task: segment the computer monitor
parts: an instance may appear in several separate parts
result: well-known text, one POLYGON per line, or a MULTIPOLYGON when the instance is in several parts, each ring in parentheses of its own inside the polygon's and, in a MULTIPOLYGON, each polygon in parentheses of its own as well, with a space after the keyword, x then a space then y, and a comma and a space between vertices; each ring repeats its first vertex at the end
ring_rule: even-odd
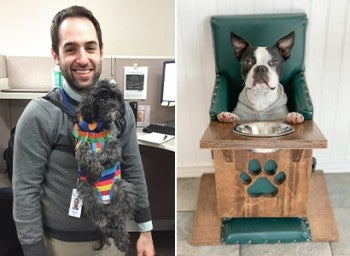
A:
POLYGON ((176 68, 175 61, 173 60, 171 61, 165 61, 163 64, 163 71, 162 84, 161 105, 164 106, 175 106, 176 92, 176 68))

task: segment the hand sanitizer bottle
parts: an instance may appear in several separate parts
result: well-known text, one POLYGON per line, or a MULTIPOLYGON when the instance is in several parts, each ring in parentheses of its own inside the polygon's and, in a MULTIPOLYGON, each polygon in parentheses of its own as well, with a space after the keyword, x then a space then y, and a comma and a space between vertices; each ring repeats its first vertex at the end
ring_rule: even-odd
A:
POLYGON ((55 88, 61 87, 62 86, 62 82, 63 78, 62 74, 58 65, 56 65, 52 70, 52 86, 55 88))

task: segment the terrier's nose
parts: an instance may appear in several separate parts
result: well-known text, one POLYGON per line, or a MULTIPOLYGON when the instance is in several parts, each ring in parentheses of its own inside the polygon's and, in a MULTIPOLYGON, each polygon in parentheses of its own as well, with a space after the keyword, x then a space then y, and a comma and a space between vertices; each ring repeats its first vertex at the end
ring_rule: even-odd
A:
POLYGON ((263 74, 268 72, 268 68, 267 67, 263 65, 260 65, 255 68, 255 73, 258 74, 263 74))

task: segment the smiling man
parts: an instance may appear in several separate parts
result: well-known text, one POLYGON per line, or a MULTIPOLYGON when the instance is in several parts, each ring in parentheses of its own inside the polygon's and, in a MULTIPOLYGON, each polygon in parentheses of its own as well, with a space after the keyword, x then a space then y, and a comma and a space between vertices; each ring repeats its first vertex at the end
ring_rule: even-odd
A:
MULTIPOLYGON (((88 18, 74 17, 69 17, 62 21, 58 31, 58 35, 59 45, 53 43, 52 55, 57 65, 59 65, 62 73, 68 84, 76 90, 81 91, 87 88, 96 82, 101 73, 103 52, 102 47, 102 40, 98 39, 97 32, 92 22, 88 18)), ((53 39, 57 38, 52 34, 53 39)), ((56 31, 51 33, 57 33, 56 31)))
MULTIPOLYGON (((18 234, 25 256, 42 256, 46 255, 63 256, 116 255, 117 251, 114 246, 103 248, 102 252, 94 249, 95 242, 100 238, 96 229, 88 220, 83 211, 75 216, 69 216, 69 208, 74 192, 78 175, 76 163, 74 157, 74 140, 72 133, 75 112, 85 91, 97 82, 101 73, 103 53, 102 33, 98 22, 90 11, 83 7, 73 6, 56 13, 51 25, 52 55, 55 62, 59 66, 66 81, 60 89, 56 88, 49 92, 47 97, 65 107, 66 111, 46 99, 40 98, 33 100, 27 105, 17 124, 14 151, 14 172, 13 176, 14 198, 14 217, 18 234)), ((114 129, 121 143, 122 149, 121 156, 123 160, 121 168, 123 178, 133 184, 136 189, 136 208, 134 214, 134 218, 139 227, 140 235, 136 245, 138 256, 153 256, 155 252, 151 233, 152 227, 147 188, 136 137, 134 116, 130 106, 125 103, 126 112, 123 118, 116 121, 114 129)))

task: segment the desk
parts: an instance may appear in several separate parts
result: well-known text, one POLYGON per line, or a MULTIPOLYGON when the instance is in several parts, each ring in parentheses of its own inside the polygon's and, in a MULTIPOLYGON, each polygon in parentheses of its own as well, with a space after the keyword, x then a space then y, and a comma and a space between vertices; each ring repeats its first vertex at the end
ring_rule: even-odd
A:
MULTIPOLYGON (((154 230, 173 230, 175 226, 175 138, 162 144, 156 144, 139 141, 139 147, 144 168, 149 193, 150 205, 154 228, 154 230)), ((143 134, 142 129, 138 127, 137 134, 139 136, 143 134)))
MULTIPOLYGON (((140 140, 138 141, 139 145, 147 146, 157 148, 166 150, 170 151, 175 152, 175 138, 173 139, 161 144, 156 144, 143 141, 140 140)), ((141 135, 145 134, 142 130, 142 128, 137 128, 137 137, 141 136, 141 135)))

